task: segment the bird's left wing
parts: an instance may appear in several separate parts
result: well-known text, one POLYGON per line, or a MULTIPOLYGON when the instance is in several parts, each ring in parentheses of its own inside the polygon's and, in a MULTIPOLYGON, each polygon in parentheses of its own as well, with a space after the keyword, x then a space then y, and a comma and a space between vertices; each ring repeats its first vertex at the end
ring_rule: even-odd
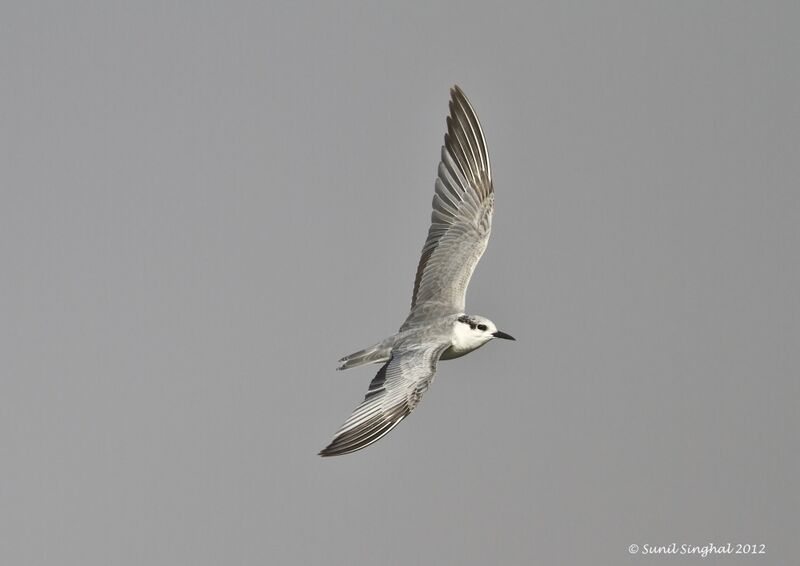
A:
POLYGON ((482 130, 475 111, 459 87, 455 85, 451 91, 450 114, 447 120, 447 131, 438 169, 430 228, 422 252, 415 279, 411 310, 401 330, 434 318, 464 312, 466 290, 473 272, 487 245, 490 234, 494 197, 488 151, 482 130))
POLYGON ((342 426, 331 443, 318 454, 322 456, 331 456, 345 454, 359 450, 377 441, 389 432, 417 406, 422 395, 428 388, 434 377, 438 360, 449 344, 425 344, 412 348, 396 348, 391 358, 378 372, 371 382, 364 400, 342 426))

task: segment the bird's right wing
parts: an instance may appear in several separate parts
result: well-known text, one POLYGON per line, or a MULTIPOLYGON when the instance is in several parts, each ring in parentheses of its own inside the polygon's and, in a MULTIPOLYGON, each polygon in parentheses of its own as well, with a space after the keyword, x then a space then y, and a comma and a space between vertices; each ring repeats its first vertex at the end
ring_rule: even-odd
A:
POLYGON ((416 407, 422 395, 428 388, 434 377, 438 360, 442 353, 450 344, 424 344, 412 349, 397 349, 393 351, 392 358, 381 368, 371 382, 364 400, 342 426, 331 443, 318 454, 322 456, 332 456, 345 454, 359 450, 377 441, 389 432, 416 407))
POLYGON ((447 120, 447 131, 438 169, 430 228, 416 273, 411 311, 401 330, 427 319, 464 312, 466 290, 473 272, 487 245, 490 234, 494 197, 487 146, 476 113, 459 87, 455 85, 451 91, 450 114, 447 120))

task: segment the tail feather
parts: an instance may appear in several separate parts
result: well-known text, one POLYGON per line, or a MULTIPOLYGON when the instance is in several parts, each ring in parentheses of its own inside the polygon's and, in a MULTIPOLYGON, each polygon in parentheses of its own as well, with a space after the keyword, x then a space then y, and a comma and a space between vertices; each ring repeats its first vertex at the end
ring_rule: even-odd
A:
POLYGON ((370 363, 382 363, 388 361, 391 356, 391 347, 387 346, 382 342, 370 347, 346 356, 339 360, 338 370, 343 370, 370 363))

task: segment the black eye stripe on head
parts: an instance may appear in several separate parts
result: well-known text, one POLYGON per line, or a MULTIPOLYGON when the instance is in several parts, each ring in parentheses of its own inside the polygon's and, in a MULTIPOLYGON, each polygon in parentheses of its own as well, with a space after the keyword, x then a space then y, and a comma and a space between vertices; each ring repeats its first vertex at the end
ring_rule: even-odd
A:
POLYGON ((477 323, 467 315, 466 314, 461 316, 457 319, 457 320, 462 323, 469 325, 472 330, 475 330, 477 326, 477 323))

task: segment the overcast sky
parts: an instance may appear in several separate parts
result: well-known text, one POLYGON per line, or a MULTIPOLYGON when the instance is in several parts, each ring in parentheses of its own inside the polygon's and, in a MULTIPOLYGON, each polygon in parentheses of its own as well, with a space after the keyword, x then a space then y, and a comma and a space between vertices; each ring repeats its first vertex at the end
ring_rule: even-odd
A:
POLYGON ((200 2, 5 2, 0 8, 0 559, 6 565, 433 564, 647 564, 643 545, 764 543, 766 556, 707 558, 704 564, 796 564, 799 516, 800 282, 800 6, 795 2, 438 3, 413 9, 404 3, 200 2), (497 198, 492 239, 468 290, 468 312, 489 317, 518 341, 497 341, 462 359, 440 363, 437 379, 417 410, 383 440, 356 454, 324 460, 317 455, 362 397, 378 366, 335 372, 337 359, 393 333, 407 315, 418 256, 426 233, 451 84, 461 85, 484 124, 497 198))

